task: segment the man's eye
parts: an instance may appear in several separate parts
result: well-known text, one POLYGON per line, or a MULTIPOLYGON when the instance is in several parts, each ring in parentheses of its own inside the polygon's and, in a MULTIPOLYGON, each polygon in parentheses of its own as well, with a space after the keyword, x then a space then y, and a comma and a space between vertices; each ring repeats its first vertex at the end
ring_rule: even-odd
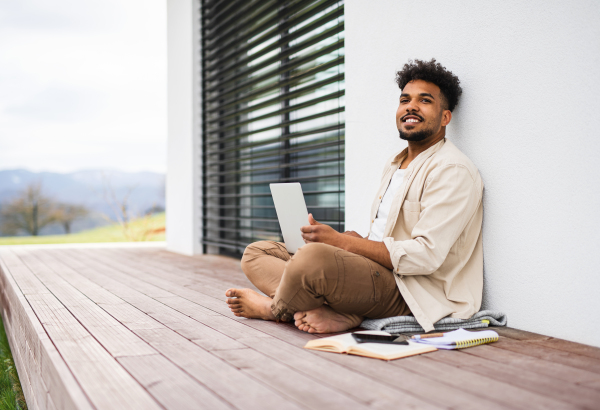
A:
POLYGON ((406 99, 402 99, 401 98, 400 103, 405 103, 409 101, 406 99))
POLYGON ((432 101, 428 99, 424 99, 421 101, 429 103, 430 102, 432 101))

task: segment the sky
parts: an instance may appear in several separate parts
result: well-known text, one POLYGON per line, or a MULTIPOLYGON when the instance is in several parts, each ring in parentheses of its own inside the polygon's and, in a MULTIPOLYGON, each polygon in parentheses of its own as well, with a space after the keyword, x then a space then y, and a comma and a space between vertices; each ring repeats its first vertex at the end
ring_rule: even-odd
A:
POLYGON ((9 0, 0 2, 0 169, 26 169, 34 171, 68 172, 85 169, 115 169, 125 171, 166 172, 166 0, 9 0))

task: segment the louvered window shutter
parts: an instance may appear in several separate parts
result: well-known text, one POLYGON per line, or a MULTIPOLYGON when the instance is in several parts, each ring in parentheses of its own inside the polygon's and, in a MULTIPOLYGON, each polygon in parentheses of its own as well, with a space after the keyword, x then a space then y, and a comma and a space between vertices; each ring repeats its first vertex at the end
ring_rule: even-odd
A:
POLYGON ((276 182, 301 182, 309 211, 320 221, 341 231, 344 227, 344 10, 342 1, 329 1, 203 0, 202 5, 202 28, 203 150, 202 173, 203 182, 202 237, 205 252, 227 254, 239 256, 249 243, 260 240, 282 240, 269 186, 276 182))

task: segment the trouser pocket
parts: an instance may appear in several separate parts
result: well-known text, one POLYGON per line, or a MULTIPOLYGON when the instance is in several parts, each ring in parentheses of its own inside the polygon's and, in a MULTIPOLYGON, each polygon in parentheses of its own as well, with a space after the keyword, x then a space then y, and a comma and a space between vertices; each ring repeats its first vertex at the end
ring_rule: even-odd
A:
POLYGON ((344 304, 349 303, 371 305, 381 300, 382 282, 381 272, 377 268, 369 259, 362 256, 351 254, 347 252, 341 252, 335 257, 338 258, 338 277, 336 290, 332 296, 334 301, 344 304))

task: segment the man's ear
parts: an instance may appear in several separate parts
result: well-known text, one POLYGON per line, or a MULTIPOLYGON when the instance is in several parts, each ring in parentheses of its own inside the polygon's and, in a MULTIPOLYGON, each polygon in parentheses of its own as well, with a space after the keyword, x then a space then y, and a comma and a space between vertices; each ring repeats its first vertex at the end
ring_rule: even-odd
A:
POLYGON ((452 118, 452 112, 449 110, 443 110, 441 126, 447 126, 450 122, 452 118))

